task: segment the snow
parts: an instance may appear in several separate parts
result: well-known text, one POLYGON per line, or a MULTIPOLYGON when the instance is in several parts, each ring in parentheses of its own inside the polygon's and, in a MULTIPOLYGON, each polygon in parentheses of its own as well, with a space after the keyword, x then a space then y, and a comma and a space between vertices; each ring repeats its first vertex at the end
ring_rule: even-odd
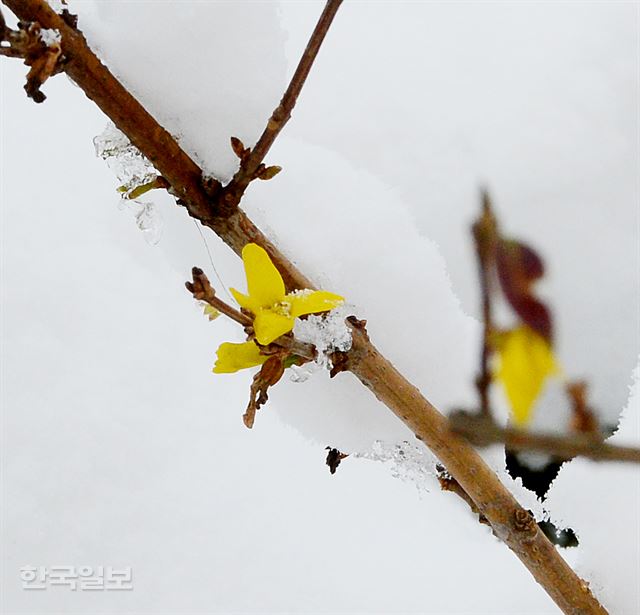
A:
MULTIPOLYGON (((590 384, 590 399, 606 423, 615 425, 624 405, 640 345, 640 295, 638 245, 640 187, 638 169, 640 150, 638 18, 637 4, 620 2, 366 2, 344 3, 290 126, 286 134, 339 152, 355 166, 387 181, 411 210, 419 232, 437 244, 462 307, 468 314, 478 314, 477 281, 469 227, 479 208, 479 187, 489 188, 503 231, 536 247, 546 261, 548 273, 539 293, 549 299, 556 321, 558 354, 569 378, 586 378, 590 384)), ((289 33, 288 55, 295 57, 304 48, 306 32, 316 18, 318 4, 286 3, 282 15, 289 33)), ((556 398, 538 406, 535 425, 548 428, 565 423, 566 409, 556 398)))
MULTIPOLYGON (((383 465, 347 457, 333 477, 324 464, 326 451, 309 443, 276 417, 276 403, 261 410, 254 430, 246 430, 241 420, 251 373, 216 379, 210 372, 218 339, 237 336, 237 327, 222 317, 210 323, 183 287, 186 276, 166 265, 189 257, 176 249, 187 247, 169 216, 162 242, 152 249, 114 205, 114 176, 93 153, 91 137, 102 129, 105 119, 65 80, 52 80, 46 105, 26 106, 19 82, 24 67, 2 63, 3 87, 3 108, 29 121, 4 125, 3 157, 2 208, 3 359, 2 418, 2 608, 9 613, 64 613, 309 612, 425 613, 425 595, 432 613, 492 612, 498 615, 554 613, 558 610, 515 558, 473 516, 458 497, 435 489, 420 497, 415 488, 393 478, 383 465), (133 592, 69 592, 59 587, 37 593, 21 591, 17 571, 25 565, 119 565, 133 568, 133 592), (23 190, 33 168, 40 169, 39 181, 23 190), (72 112, 74 130, 58 120, 72 112), (64 141, 65 158, 50 155, 64 141), (22 141, 41 144, 39 148, 20 148, 22 141), (161 250, 176 247, 167 257, 161 250)), ((191 223, 192 248, 206 264, 207 255, 199 235, 191 223)), ((229 255, 228 266, 238 265, 229 282, 243 279, 240 260, 229 255)), ((214 240, 210 243, 216 264, 227 255, 214 240)))
POLYGON ((346 322, 346 318, 353 312, 344 305, 338 307, 323 315, 311 315, 304 319, 297 319, 294 330, 295 337, 301 341, 313 344, 317 353, 316 364, 329 370, 332 366, 329 354, 335 351, 348 351, 352 345, 351 331, 346 322))
POLYGON ((49 5, 55 12, 60 13, 64 10, 62 9, 68 8, 66 0, 46 0, 49 5))
POLYGON ((255 143, 263 130, 266 120, 278 103, 285 87, 284 33, 274 4, 257 0, 239 3, 232 0, 219 0, 214 3, 202 2, 106 2, 77 0, 69 3, 70 11, 79 14, 79 25, 96 53, 153 116, 172 133, 207 173, 227 182, 236 170, 238 161, 229 144, 230 136, 236 136, 249 147, 255 143))
POLYGON ((405 441, 389 443, 378 439, 371 446, 369 450, 362 452, 356 452, 353 456, 357 458, 365 459, 389 465, 391 476, 412 484, 417 489, 419 493, 437 491, 440 487, 437 479, 438 473, 436 467, 439 461, 426 447, 405 441))
MULTIPOLYGON (((480 331, 477 321, 463 313, 452 290, 443 260, 435 244, 417 232, 411 213, 395 192, 379 178, 352 166, 347 160, 330 150, 283 137, 273 147, 272 155, 284 169, 266 190, 246 194, 245 207, 251 217, 320 288, 343 295, 358 318, 366 319, 368 333, 382 352, 437 405, 444 409, 471 405, 475 400, 472 382, 480 331), (322 168, 323 182, 315 183, 313 191, 305 188, 313 183, 317 168, 322 168), (387 233, 390 215, 393 219, 393 233, 387 233)), ((327 375, 319 374, 301 387, 284 384, 273 391, 273 409, 312 441, 324 446, 329 444, 347 452, 367 448, 376 440, 401 441, 413 438, 413 434, 349 374, 340 374, 329 384, 327 375)))
POLYGON ((48 46, 61 42, 61 35, 59 31, 55 29, 40 29, 40 39, 48 46))
MULTIPOLYGON (((243 340, 242 331, 222 317, 210 324, 182 287, 193 265, 203 267, 218 290, 243 284, 241 261, 207 231, 206 246, 196 224, 164 192, 149 193, 138 207, 151 204, 163 222, 158 244, 150 249, 114 205, 116 181, 92 153, 90 140, 106 121, 65 79, 47 82, 47 105, 28 106, 19 87, 25 68, 3 61, 3 106, 25 121, 3 125, 3 217, 3 363, 3 454, 8 461, 3 479, 3 601, 10 611, 248 611, 556 613, 557 609, 508 550, 498 543, 456 496, 437 490, 431 455, 416 445, 414 435, 349 374, 315 373, 302 384, 281 380, 250 433, 241 424, 251 372, 218 378, 210 375, 217 343, 243 340), (19 565, 62 563, 133 565, 137 589, 125 596, 24 595, 14 583, 19 565), (323 463, 326 444, 351 453, 332 478, 323 463), (421 494, 392 476, 402 476, 431 490, 421 494), (64 157, 51 156, 64 143, 64 157), (38 183, 27 173, 38 167, 38 183)), ((637 12, 624 4, 344 3, 288 126, 266 161, 284 168, 275 180, 251 187, 242 205, 284 252, 323 289, 342 294, 382 352, 442 410, 471 406, 479 340, 475 271, 468 226, 478 208, 478 185, 488 183, 507 232, 525 238, 547 256, 552 275, 542 289, 556 310, 561 360, 570 373, 592 381, 595 404, 614 424, 627 398, 627 383, 638 352, 637 228, 637 55, 637 12)), ((253 144, 283 89, 322 5, 317 3, 74 2, 81 28, 102 59, 207 171, 226 181, 238 165, 229 145, 231 134, 253 144)), ((578 461, 564 468, 545 507, 580 534, 578 567, 613 612, 631 612, 637 602, 637 521, 627 499, 637 481, 637 469, 578 461)), ((542 516, 542 504, 504 473, 504 451, 494 446, 484 456, 525 507, 542 516)), ((541 425, 565 425, 557 388, 537 413, 541 425)), ((629 438, 634 419, 632 407, 615 439, 629 438)), ((336 341, 336 329, 325 338, 321 326, 307 333, 318 342, 336 341)))

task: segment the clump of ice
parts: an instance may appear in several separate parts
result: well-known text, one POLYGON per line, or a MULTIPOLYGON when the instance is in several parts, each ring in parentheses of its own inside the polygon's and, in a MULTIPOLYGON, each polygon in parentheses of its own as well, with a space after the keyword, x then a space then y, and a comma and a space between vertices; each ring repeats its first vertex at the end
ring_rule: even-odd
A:
POLYGON ((317 352, 316 365, 329 370, 332 366, 329 354, 335 351, 346 351, 350 349, 352 341, 350 328, 346 323, 346 318, 353 310, 347 306, 342 305, 327 313, 320 315, 311 315, 304 319, 297 319, 294 329, 294 336, 301 341, 313 344, 317 352))
POLYGON ((45 45, 50 46, 61 42, 61 35, 58 29, 40 29, 40 39, 45 45))
POLYGON ((317 363, 312 363, 301 366, 292 365, 290 369, 290 381, 297 383, 303 383, 307 381, 318 368, 317 363))
MULTIPOLYGON (((432 489, 440 489, 437 466, 439 462, 435 455, 425 446, 421 443, 413 443, 408 441, 392 442, 384 440, 377 440, 369 447, 351 454, 352 457, 380 462, 387 465, 392 476, 413 484, 421 492, 428 492, 432 489)), ((500 480, 522 506, 530 511, 538 521, 547 518, 542 503, 534 493, 524 487, 520 478, 513 479, 506 470, 504 462, 504 451, 497 446, 485 451, 482 455, 485 460, 493 469, 500 480)))
POLYGON ((350 456, 357 458, 380 462, 387 465, 393 477, 398 478, 414 485, 419 492, 429 492, 431 487, 439 489, 436 466, 438 462, 435 456, 424 446, 406 441, 398 442, 391 442, 377 439, 368 449, 354 453, 350 456))
POLYGON ((164 226, 164 222, 162 216, 153 202, 136 199, 132 200, 124 198, 120 201, 119 208, 129 212, 134 218, 137 227, 141 231, 146 242, 153 246, 157 245, 161 238, 164 226))
POLYGON ((154 179, 158 174, 156 170, 151 163, 129 140, 113 123, 109 122, 102 133, 93 139, 96 155, 104 160, 117 177, 122 187, 128 192, 154 179))
POLYGON ((162 234, 163 220, 154 203, 145 198, 132 199, 128 198, 133 190, 151 181, 157 177, 158 173, 151 163, 129 140, 114 124, 109 123, 101 134, 94 138, 94 144, 96 155, 106 161, 108 166, 118 179, 121 196, 120 209, 128 211, 132 214, 138 227, 142 232, 145 239, 150 245, 156 245, 159 241, 162 234))

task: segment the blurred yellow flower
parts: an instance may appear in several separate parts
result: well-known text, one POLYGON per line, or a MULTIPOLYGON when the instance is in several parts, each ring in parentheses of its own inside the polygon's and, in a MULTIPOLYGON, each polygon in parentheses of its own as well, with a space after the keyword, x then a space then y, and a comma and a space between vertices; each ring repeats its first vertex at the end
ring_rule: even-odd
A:
POLYGON ((285 285, 280 274, 265 250, 256 244, 250 243, 243 248, 242 255, 247 282, 248 295, 243 294, 232 288, 231 292, 241 307, 254 314, 254 330, 257 341, 262 345, 266 345, 293 329, 295 318, 307 314, 329 311, 342 303, 344 299, 340 296, 326 291, 303 290, 285 294, 285 285))
POLYGON ((519 426, 524 426, 530 421, 534 404, 543 389, 546 379, 551 376, 559 375, 561 371, 548 341, 527 325, 523 325, 514 329, 497 334, 494 339, 494 345, 499 357, 499 365, 493 376, 503 385, 507 397, 510 403, 515 423, 519 426))

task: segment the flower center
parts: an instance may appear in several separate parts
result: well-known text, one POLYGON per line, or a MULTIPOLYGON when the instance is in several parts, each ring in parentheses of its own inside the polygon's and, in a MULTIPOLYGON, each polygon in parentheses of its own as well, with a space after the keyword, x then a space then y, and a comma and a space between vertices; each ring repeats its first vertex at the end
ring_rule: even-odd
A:
POLYGON ((288 318, 291 316, 291 303, 287 301, 283 301, 273 304, 272 311, 280 315, 284 316, 288 318))

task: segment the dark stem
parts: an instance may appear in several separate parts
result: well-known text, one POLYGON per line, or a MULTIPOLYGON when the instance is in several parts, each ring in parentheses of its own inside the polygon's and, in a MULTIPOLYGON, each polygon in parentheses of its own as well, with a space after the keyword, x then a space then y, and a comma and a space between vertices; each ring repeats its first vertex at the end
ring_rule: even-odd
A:
POLYGON ((490 336, 493 330, 491 296, 491 284, 490 279, 491 265, 493 261, 493 249, 495 245, 495 233, 496 223, 492 212, 490 199, 487 191, 482 191, 482 212, 480 217, 473 225, 473 234, 475 243, 481 294, 481 300, 483 327, 483 335, 480 359, 480 370, 476 380, 476 385, 480 400, 480 413, 487 418, 491 414, 489 397, 489 390, 491 383, 491 375, 489 365, 491 354, 490 336))

